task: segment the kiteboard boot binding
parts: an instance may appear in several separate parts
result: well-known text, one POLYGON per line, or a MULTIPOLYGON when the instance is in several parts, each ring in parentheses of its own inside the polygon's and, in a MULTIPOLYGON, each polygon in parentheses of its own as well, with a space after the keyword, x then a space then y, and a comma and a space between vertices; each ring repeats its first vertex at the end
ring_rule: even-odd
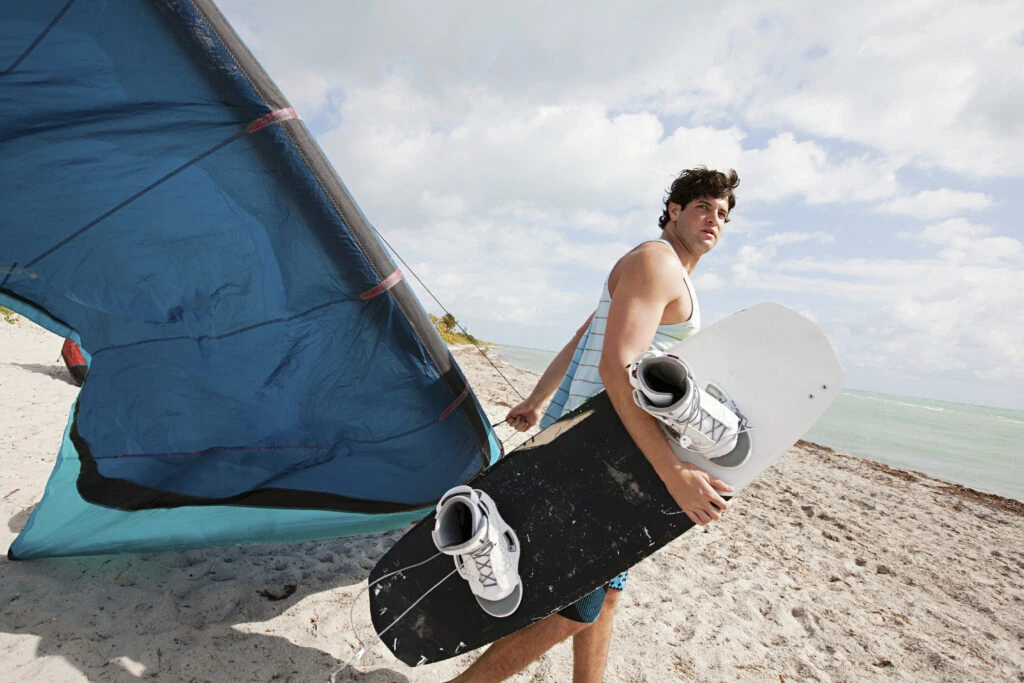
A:
POLYGON ((743 416, 721 388, 712 383, 699 387, 688 364, 677 356, 650 349, 637 356, 628 371, 635 403, 658 420, 667 436, 684 449, 723 467, 735 467, 746 461, 750 452, 750 444, 743 416))
POLYGON ((432 537, 437 548, 443 553, 453 556, 457 571, 469 584, 471 590, 483 610, 494 617, 506 617, 515 612, 521 602, 523 590, 518 571, 520 547, 516 534, 502 519, 492 499, 485 492, 466 486, 457 486, 443 495, 438 504, 432 537))

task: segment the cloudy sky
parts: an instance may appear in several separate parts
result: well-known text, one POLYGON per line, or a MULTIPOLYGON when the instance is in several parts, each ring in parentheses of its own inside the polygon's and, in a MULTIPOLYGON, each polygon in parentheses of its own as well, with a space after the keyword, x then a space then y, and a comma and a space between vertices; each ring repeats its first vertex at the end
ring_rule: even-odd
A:
MULTIPOLYGON (((1024 3, 915 0, 878 3, 718 2, 387 2, 220 0, 221 9, 296 107, 372 223, 444 305, 478 337, 499 343, 558 350, 593 308, 607 272, 623 252, 656 235, 664 190, 679 170, 696 165, 737 169, 741 177, 737 207, 720 243, 694 273, 706 324, 759 301, 778 301, 816 320, 827 331, 845 366, 849 388, 1024 409, 1024 3)), ((440 308, 422 294, 428 311, 440 308)))

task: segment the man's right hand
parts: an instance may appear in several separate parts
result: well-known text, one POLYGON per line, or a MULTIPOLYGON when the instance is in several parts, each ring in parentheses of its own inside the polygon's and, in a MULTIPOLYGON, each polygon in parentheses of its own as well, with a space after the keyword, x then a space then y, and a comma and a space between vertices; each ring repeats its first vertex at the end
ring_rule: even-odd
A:
POLYGON ((667 488, 677 504, 695 524, 703 526, 718 519, 728 508, 730 504, 718 492, 728 493, 734 491, 731 486, 694 465, 689 463, 679 462, 674 465, 668 477, 662 476, 667 488))
POLYGON ((542 412, 539 407, 535 407, 528 401, 524 401, 510 410, 506 417, 506 422, 515 429, 521 432, 525 432, 540 423, 542 412))

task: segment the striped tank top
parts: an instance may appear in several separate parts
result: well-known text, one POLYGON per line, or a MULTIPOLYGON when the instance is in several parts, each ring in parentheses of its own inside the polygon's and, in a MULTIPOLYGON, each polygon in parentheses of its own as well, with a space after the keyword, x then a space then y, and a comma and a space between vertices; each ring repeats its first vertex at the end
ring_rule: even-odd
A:
MULTIPOLYGON (((607 318, 611 300, 608 283, 606 279, 598 306, 588 328, 578 343, 568 370, 547 408, 540 424, 541 429, 545 428, 605 388, 599 374, 599 367, 607 318)), ((692 314, 689 320, 679 323, 659 326, 649 348, 663 351, 696 332, 700 326, 700 312, 697 297, 691 281, 684 268, 683 277, 692 302, 692 314)), ((657 240, 668 245, 667 240, 657 240)))

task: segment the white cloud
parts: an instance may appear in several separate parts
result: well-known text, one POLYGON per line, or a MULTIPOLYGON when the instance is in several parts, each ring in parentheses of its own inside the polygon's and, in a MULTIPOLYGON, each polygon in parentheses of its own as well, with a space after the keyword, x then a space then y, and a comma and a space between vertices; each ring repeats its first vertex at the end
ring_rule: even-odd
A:
POLYGON ((528 3, 466 6, 462 3, 345 3, 308 0, 287 5, 223 0, 223 9, 290 95, 315 108, 310 117, 362 88, 374 88, 395 78, 410 84, 416 94, 407 112, 416 113, 415 98, 440 104, 439 111, 460 118, 467 98, 498 98, 505 104, 560 107, 584 101, 599 102, 610 111, 677 116, 718 129, 739 123, 852 143, 897 161, 987 177, 1024 171, 1024 72, 1011 65, 1024 63, 1024 45, 1018 36, 1024 21, 1024 4, 1011 0, 966 4, 950 0, 904 3, 739 2, 697 7, 689 4, 589 2, 584 12, 571 3, 528 3), (325 82, 344 90, 342 98, 325 92, 325 82))
POLYGON ((1020 27, 1024 24, 1024 7, 1015 2, 993 2, 966 5, 948 0, 888 4, 824 5, 807 15, 793 8, 776 32, 778 41, 797 33, 797 46, 817 41, 828 48, 817 60, 795 60, 779 45, 771 52, 784 55, 785 76, 759 90, 751 97, 750 120, 763 126, 792 126, 811 135, 856 143, 885 153, 900 162, 940 168, 980 177, 1024 173, 1024 128, 1016 113, 1024 102, 1024 73, 1007 65, 1024 63, 1024 47, 1019 40, 1020 27))
POLYGON ((835 323, 843 345, 852 351, 846 361, 883 371, 899 371, 925 376, 956 376, 977 380, 1017 383, 1024 381, 1024 358, 1018 341, 1024 338, 1024 319, 1016 312, 1024 310, 1024 244, 1007 236, 992 236, 989 228, 954 219, 923 229, 913 239, 933 250, 929 256, 913 259, 849 259, 801 258, 792 260, 767 258, 770 248, 742 250, 736 277, 740 284, 761 290, 795 294, 813 291, 818 301, 815 309, 822 318, 835 323))
POLYGON ((425 189, 420 196, 420 205, 428 214, 437 218, 453 218, 458 216, 465 211, 465 202, 463 198, 458 196, 443 195, 439 195, 425 189))
POLYGON ((812 141, 798 141, 793 133, 787 132, 773 137, 764 148, 744 150, 737 164, 743 171, 744 192, 746 198, 776 202, 800 197, 809 204, 859 202, 875 200, 891 196, 897 191, 893 167, 886 160, 864 157, 835 160, 822 144, 812 141))
POLYGON ((932 220, 953 216, 966 211, 977 211, 987 209, 995 203, 991 196, 977 192, 966 192, 942 188, 938 190, 923 190, 914 195, 895 198, 879 205, 878 210, 890 213, 911 216, 923 220, 932 220))
POLYGON ((727 279, 717 272, 699 270, 693 275, 692 280, 697 292, 709 292, 724 289, 728 284, 727 279))
POLYGON ((1014 263, 1024 267, 1024 244, 1019 240, 1006 236, 991 236, 991 229, 986 226, 976 225, 962 219, 952 219, 927 227, 917 235, 916 240, 923 244, 936 245, 942 248, 937 255, 944 261, 954 265, 977 264, 1010 265, 1014 263))
MULTIPOLYGON (((812 141, 799 141, 790 132, 773 137, 761 148, 743 148, 744 135, 738 128, 678 127, 666 136, 661 122, 651 113, 615 114, 595 101, 563 106, 525 106, 484 98, 465 102, 464 117, 457 126, 430 118, 443 105, 426 102, 409 92, 408 85, 390 80, 378 90, 355 88, 342 108, 341 125, 319 137, 325 149, 361 200, 371 206, 392 203, 396 188, 461 199, 464 209, 479 211, 523 197, 547 211, 573 212, 598 232, 614 235, 655 226, 663 191, 682 167, 700 162, 718 168, 741 169, 740 202, 762 201, 779 202, 798 197, 810 204, 864 202, 892 196, 898 191, 892 167, 885 160, 866 157, 834 160, 824 147, 812 141)), ((394 216, 402 223, 412 216, 394 216)))
POLYGON ((699 290, 730 304, 746 293, 786 298, 830 329, 848 364, 890 374, 894 367, 937 378, 949 372, 991 383, 1024 379, 1019 310, 1024 310, 1018 192, 1024 171, 1024 71, 1012 65, 1024 63, 1024 4, 1007 0, 970 4, 939 0, 906 3, 732 2, 703 6, 657 2, 572 4, 529 2, 514 5, 302 2, 222 0, 225 12, 305 117, 365 212, 459 317, 515 343, 553 347, 589 313, 608 267, 636 242, 656 236, 663 191, 680 169, 701 163, 740 171, 739 205, 713 258, 695 274, 699 290))
POLYGON ((834 237, 822 230, 812 233, 789 231, 767 235, 750 241, 740 247, 731 267, 734 283, 739 286, 749 286, 753 283, 760 282, 762 276, 760 269, 766 266, 774 269, 780 247, 812 241, 822 244, 834 242, 834 237))
POLYGON ((830 243, 834 241, 834 237, 823 231, 819 231, 811 233, 804 232, 786 231, 788 232, 775 233, 765 237, 760 241, 764 244, 774 248, 785 245, 795 244, 810 241, 815 241, 824 244, 830 243))

